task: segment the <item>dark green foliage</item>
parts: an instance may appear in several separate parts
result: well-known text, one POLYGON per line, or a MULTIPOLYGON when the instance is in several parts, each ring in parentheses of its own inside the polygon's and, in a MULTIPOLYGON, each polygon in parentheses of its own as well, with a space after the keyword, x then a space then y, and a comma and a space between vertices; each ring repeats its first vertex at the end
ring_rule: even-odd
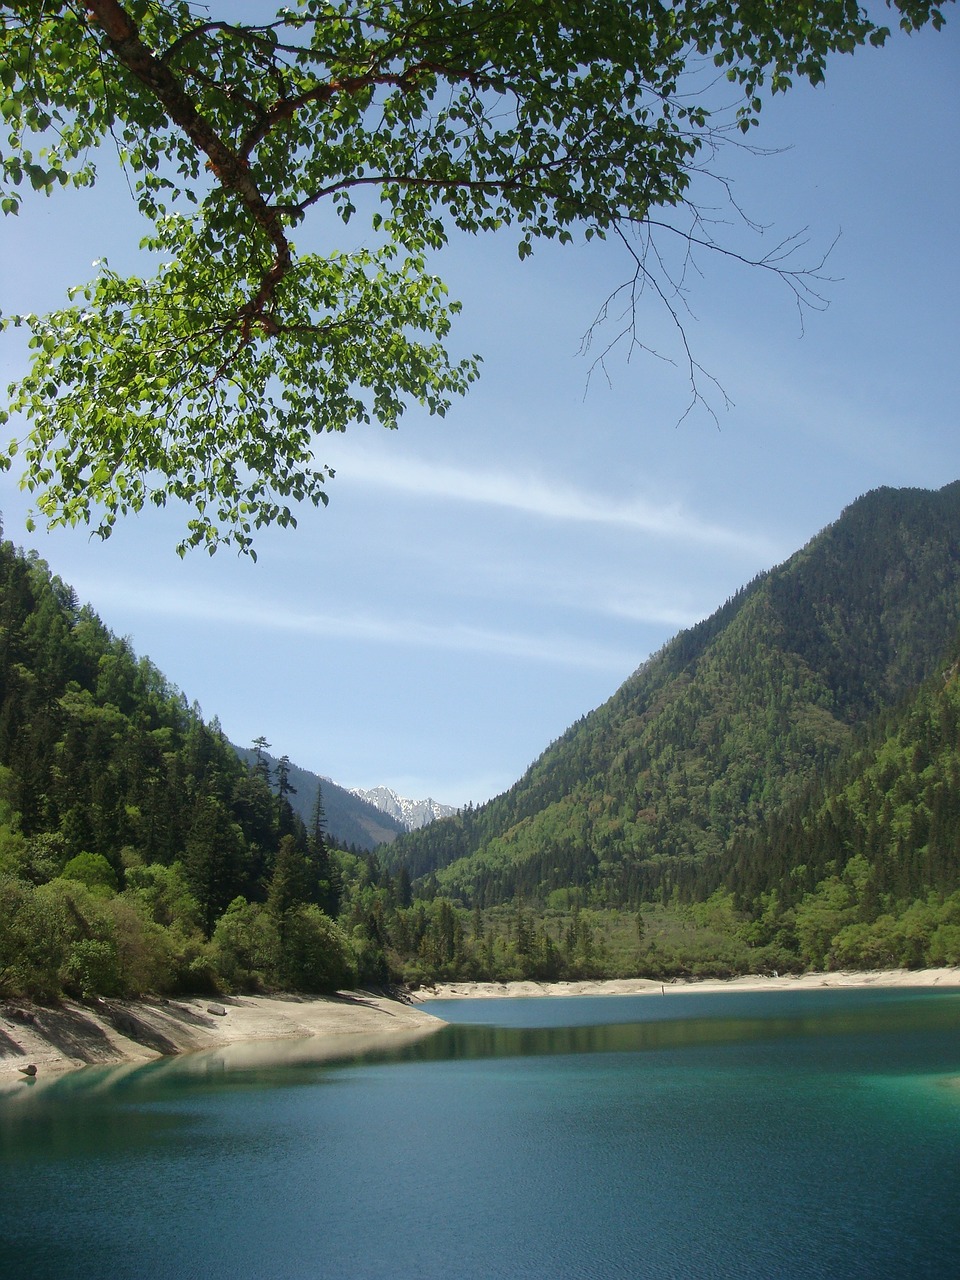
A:
MULTIPOLYGON (((644 901, 693 900, 715 889, 731 849, 806 796, 808 787, 849 750, 858 730, 905 696, 934 671, 960 628, 960 482, 936 492, 881 489, 855 502, 836 523, 780 567, 757 579, 707 621, 675 638, 628 680, 609 702, 577 723, 541 756, 514 787, 491 802, 403 837, 383 853, 390 866, 406 865, 413 878, 434 874, 440 890, 481 908, 522 895, 541 902, 555 889, 578 884, 594 903, 629 909, 644 901)), ((931 797, 929 818, 940 832, 949 828, 949 801, 931 797)), ((938 861, 947 880, 956 875, 956 861, 933 851, 927 861, 938 861)), ((770 853, 785 868, 794 855, 770 853)), ((915 842, 923 835, 917 828, 903 839, 915 842)))
POLYGON ((280 985, 287 989, 310 991, 336 990, 354 985, 356 978, 356 963, 347 938, 338 925, 315 906, 307 904, 295 908, 287 918, 277 962, 276 975, 280 985))
POLYGON ((703 623, 673 639, 603 706, 567 731, 506 794, 363 855, 339 847, 326 828, 329 786, 255 745, 248 764, 146 661, 137 659, 37 560, 0 545, 0 992, 44 996, 210 987, 327 989, 355 982, 588 978, 642 973, 661 978, 840 967, 960 964, 960 483, 936 493, 884 490, 869 495, 782 566, 757 579, 703 623))
POLYGON ((245 885, 242 834, 224 807, 214 796, 200 796, 197 800, 183 856, 183 867, 186 880, 202 911, 205 931, 209 937, 218 917, 245 885))
POLYGON ((832 770, 813 780, 804 796, 754 832, 735 843, 717 872, 745 910, 766 920, 765 931, 791 935, 801 960, 817 967, 940 964, 960 962, 957 891, 960 880, 960 678, 956 661, 951 660, 904 703, 876 719, 832 770))
POLYGON ((295 787, 288 771, 273 779, 268 766, 247 768, 214 722, 209 725, 146 659, 137 659, 127 640, 117 640, 40 559, 0 544, 0 993, 53 997, 63 990, 75 995, 133 995, 146 990, 206 989, 226 982, 292 983, 314 990, 340 984, 354 972, 351 948, 321 910, 337 913, 341 889, 338 866, 323 837, 322 820, 311 838, 289 802, 295 787), (228 945, 217 925, 238 898, 253 911, 266 912, 275 936, 262 964, 256 946, 228 945))
MULTIPOLYGON (((288 761, 287 776, 296 791, 289 797, 291 806, 309 828, 313 828, 315 803, 319 786, 323 790, 322 800, 324 830, 335 834, 338 841, 345 845, 354 845, 363 850, 371 850, 380 845, 393 841, 404 829, 400 823, 371 804, 334 783, 288 761)), ((270 755, 266 741, 260 738, 251 748, 237 747, 237 755, 265 776, 275 773, 279 761, 270 755), (257 767, 258 745, 261 764, 257 767)))

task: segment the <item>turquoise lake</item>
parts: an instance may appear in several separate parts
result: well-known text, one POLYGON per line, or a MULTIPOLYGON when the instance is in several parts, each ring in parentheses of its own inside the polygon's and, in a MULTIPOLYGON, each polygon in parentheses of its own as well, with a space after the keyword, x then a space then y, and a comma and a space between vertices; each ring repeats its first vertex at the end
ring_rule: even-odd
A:
POLYGON ((121 1069, 86 1069, 0 1098, 0 1266, 15 1280, 203 1279, 526 1280, 756 1277, 760 1280, 960 1278, 960 994, 930 990, 834 990, 433 1002, 427 1008, 451 1023, 413 1046, 346 1060, 227 1070, 214 1052, 121 1069))

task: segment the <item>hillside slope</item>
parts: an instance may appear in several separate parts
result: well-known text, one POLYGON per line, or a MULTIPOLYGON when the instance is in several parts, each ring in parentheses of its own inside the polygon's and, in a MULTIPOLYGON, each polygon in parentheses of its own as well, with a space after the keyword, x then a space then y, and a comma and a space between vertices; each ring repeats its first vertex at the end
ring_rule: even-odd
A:
MULTIPOLYGON (((288 783, 293 789, 288 798, 294 811, 309 825, 313 815, 319 787, 325 818, 324 829, 328 836, 339 845, 369 852, 381 844, 389 844, 407 828, 392 816, 381 811, 376 805, 347 789, 291 762, 288 766, 288 783)), ((256 757, 255 749, 235 746, 236 753, 248 766, 252 766, 256 757)), ((275 780, 278 760, 267 752, 262 753, 275 780)))
POLYGON ((805 793, 812 780, 849 748, 857 730, 916 689, 943 659, 960 629, 960 481, 937 491, 880 489, 864 496, 787 562, 755 580, 702 624, 681 633, 638 670, 608 702, 573 726, 536 761, 514 787, 495 800, 397 840, 384 857, 395 867, 403 861, 414 878, 435 872, 440 888, 476 906, 506 900, 518 893, 541 900, 555 888, 587 886, 596 900, 626 906, 663 892, 761 827, 767 818, 805 793))

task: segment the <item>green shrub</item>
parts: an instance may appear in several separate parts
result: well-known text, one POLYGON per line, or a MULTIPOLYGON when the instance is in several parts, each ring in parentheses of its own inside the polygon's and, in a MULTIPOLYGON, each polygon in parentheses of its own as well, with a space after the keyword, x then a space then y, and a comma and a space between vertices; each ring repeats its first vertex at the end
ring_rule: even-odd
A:
POLYGON ((272 917, 261 904, 249 903, 244 897, 237 897, 229 905, 217 923, 211 941, 214 967, 230 990, 260 990, 275 983, 279 941, 276 926, 272 917))
POLYGON ((307 991, 332 991, 353 985, 357 979, 357 969, 349 941, 341 928, 314 905, 306 905, 286 913, 278 967, 281 984, 289 989, 307 991))
POLYGON ((106 939, 82 938, 71 943, 61 974, 64 987, 71 994, 86 999, 96 996, 119 996, 123 994, 123 983, 120 970, 118 951, 115 943, 106 939))
POLYGON ((79 882, 94 892, 105 895, 118 893, 119 884, 116 872, 107 859, 101 854, 82 852, 69 860, 64 867, 60 878, 79 882))

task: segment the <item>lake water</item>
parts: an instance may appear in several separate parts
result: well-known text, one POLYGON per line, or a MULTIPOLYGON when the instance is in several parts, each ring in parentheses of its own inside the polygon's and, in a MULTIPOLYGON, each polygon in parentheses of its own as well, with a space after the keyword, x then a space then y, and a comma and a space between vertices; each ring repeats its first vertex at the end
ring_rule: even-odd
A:
POLYGON ((0 1099, 0 1269, 17 1280, 201 1279, 527 1280, 755 1277, 759 1280, 960 1278, 960 995, 929 990, 826 990, 799 992, 436 1002, 427 1007, 452 1023, 414 1046, 345 1061, 227 1070, 215 1051, 130 1069, 87 1069, 0 1099))

